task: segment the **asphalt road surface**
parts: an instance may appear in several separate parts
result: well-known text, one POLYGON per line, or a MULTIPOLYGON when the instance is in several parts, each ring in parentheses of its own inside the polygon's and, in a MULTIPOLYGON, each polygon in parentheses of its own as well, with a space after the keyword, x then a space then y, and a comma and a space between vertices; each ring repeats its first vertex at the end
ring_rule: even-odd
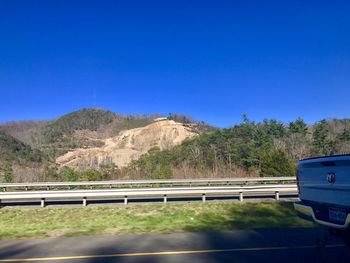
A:
POLYGON ((265 229, 200 233, 151 234, 93 237, 48 238, 44 239, 8 241, 0 241, 0 262, 58 262, 62 263, 69 262, 179 262, 205 262, 233 262, 237 263, 268 262, 298 263, 329 262, 350 262, 350 251, 338 240, 334 238, 327 240, 325 247, 319 247, 317 240, 322 234, 322 230, 318 228, 282 228, 280 229, 265 229))

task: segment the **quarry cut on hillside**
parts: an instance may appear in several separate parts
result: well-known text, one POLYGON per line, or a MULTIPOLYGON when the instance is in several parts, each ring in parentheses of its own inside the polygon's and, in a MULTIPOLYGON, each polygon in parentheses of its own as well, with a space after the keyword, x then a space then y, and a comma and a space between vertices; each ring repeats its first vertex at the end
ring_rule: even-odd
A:
POLYGON ((199 135, 190 126, 186 126, 182 123, 178 123, 172 120, 162 119, 155 120, 155 122, 144 127, 121 131, 117 136, 109 138, 103 140, 104 145, 102 147, 98 147, 85 149, 78 149, 69 152, 61 156, 56 159, 57 164, 61 167, 66 166, 77 169, 83 169, 91 167, 95 168, 102 165, 114 164, 119 167, 125 167, 133 160, 138 159, 141 155, 146 153, 152 148, 157 147, 163 150, 179 144, 185 140, 199 135))

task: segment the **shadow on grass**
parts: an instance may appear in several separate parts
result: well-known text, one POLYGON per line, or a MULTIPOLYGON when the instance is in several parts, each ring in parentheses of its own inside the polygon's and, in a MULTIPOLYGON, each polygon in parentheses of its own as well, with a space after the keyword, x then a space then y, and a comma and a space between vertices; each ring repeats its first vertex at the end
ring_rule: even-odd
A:
POLYGON ((247 207, 243 204, 239 206, 234 206, 230 207, 227 214, 222 215, 218 215, 210 212, 201 214, 197 219, 200 223, 183 227, 185 231, 200 231, 241 229, 258 228, 293 227, 311 227, 315 225, 298 217, 294 211, 292 203, 280 202, 282 203, 274 203, 272 206, 271 203, 250 203, 247 207))
MULTIPOLYGON (((319 228, 306 228, 314 225, 297 217, 293 209, 291 203, 249 203, 249 205, 244 204, 231 206, 226 213, 220 214, 209 211, 201 213, 198 215, 194 224, 185 225, 183 229, 189 233, 167 234, 156 234, 161 238, 148 238, 153 235, 140 236, 139 240, 132 242, 131 247, 125 248, 134 252, 157 251, 202 250, 258 247, 308 245, 313 244, 313 237, 318 235, 319 228), (246 231, 221 231, 224 229, 228 230, 239 229, 250 229, 246 231), (177 239, 182 236, 182 242, 177 239)), ((295 251, 286 251, 273 252, 275 251, 262 252, 246 251, 234 253, 216 253, 185 255, 157 256, 153 255, 138 257, 115 257, 100 259, 92 259, 88 262, 191 262, 260 262, 266 262, 283 261, 284 263, 291 262, 329 262, 330 256, 323 250, 321 254, 315 250, 308 254, 292 255, 295 251)), ((111 247, 104 247, 102 251, 114 251, 114 253, 126 253, 122 248, 118 249, 111 247)), ((101 249, 95 248, 94 254, 101 254, 101 249)), ((350 255, 346 254, 343 258, 350 259, 350 255)), ((338 262, 345 263, 346 259, 338 262)))

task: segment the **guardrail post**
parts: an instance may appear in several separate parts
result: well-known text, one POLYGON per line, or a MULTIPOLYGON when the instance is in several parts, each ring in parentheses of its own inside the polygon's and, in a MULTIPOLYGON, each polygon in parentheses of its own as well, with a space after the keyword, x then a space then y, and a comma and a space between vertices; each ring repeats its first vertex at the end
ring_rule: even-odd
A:
POLYGON ((163 202, 166 203, 167 203, 167 195, 164 195, 163 202))
POLYGON ((45 207, 45 200, 46 199, 42 198, 40 204, 41 207, 45 207))
POLYGON ((87 206, 87 198, 85 196, 83 199, 83 206, 87 206))
POLYGON ((206 196, 203 192, 202 197, 202 202, 206 202, 206 196))
POLYGON ((124 204, 127 205, 128 203, 128 199, 126 195, 124 198, 124 204))
POLYGON ((239 195, 239 201, 242 202, 243 200, 243 192, 240 192, 239 195))
POLYGON ((275 194, 275 199, 278 200, 279 200, 279 191, 276 191, 275 194))

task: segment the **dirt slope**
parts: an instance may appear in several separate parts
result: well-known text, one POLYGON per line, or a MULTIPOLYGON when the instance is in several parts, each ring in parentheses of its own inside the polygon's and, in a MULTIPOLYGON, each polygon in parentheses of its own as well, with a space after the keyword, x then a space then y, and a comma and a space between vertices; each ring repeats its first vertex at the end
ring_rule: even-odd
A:
POLYGON ((97 167, 100 165, 113 163, 119 167, 127 166, 129 162, 138 158, 143 154, 148 152, 152 147, 158 147, 161 149, 165 149, 179 144, 186 139, 199 135, 189 127, 171 120, 160 120, 144 127, 127 130, 120 132, 118 136, 113 137, 103 140, 105 146, 86 149, 79 149, 69 152, 64 155, 57 158, 56 161, 60 166, 68 166, 73 168, 82 169, 89 167, 97 167))

